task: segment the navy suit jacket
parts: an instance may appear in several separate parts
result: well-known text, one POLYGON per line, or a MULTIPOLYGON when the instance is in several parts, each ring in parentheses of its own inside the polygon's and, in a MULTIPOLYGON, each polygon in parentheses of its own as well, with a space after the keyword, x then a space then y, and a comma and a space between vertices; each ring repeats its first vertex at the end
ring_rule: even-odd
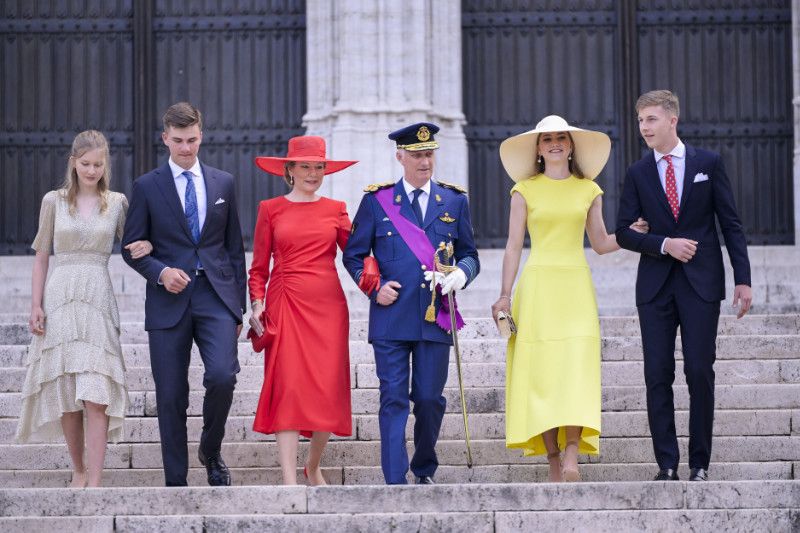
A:
POLYGON ((246 304, 246 284, 245 257, 235 194, 234 177, 229 173, 201 164, 206 189, 207 211, 199 242, 194 244, 168 163, 140 177, 134 183, 122 241, 124 260, 147 280, 145 311, 145 330, 170 328, 178 322, 189 304, 190 287, 178 294, 169 293, 158 281, 161 271, 166 267, 180 268, 187 273, 195 268, 199 259, 213 288, 240 324, 246 304), (154 247, 150 255, 134 260, 123 247, 133 241, 148 239, 154 247))
POLYGON ((737 211, 731 186, 720 155, 716 153, 686 145, 686 166, 678 220, 674 219, 660 181, 655 159, 652 150, 628 169, 619 208, 616 233, 617 241, 622 248, 641 253, 636 286, 636 305, 648 303, 657 295, 673 266, 682 268, 692 287, 702 299, 711 302, 725 300, 725 275, 715 218, 719 223, 733 269, 735 284, 751 285, 750 267, 745 237, 737 211), (685 264, 659 251, 665 237, 686 238, 698 241, 696 255, 685 264), (641 216, 650 223, 650 233, 639 234, 628 227, 641 216), (708 175, 708 180, 695 182, 694 178, 700 174, 708 175))
MULTIPOLYGON (((343 264, 357 284, 360 278, 363 266, 363 259, 372 252, 378 262, 381 276, 381 286, 391 280, 400 282, 399 298, 391 305, 383 306, 376 303, 377 292, 371 297, 368 340, 384 340, 427 341, 451 343, 451 335, 435 324, 425 321, 424 317, 431 300, 431 293, 419 261, 400 236, 373 193, 366 193, 353 221, 353 230, 343 254, 343 264)), ((467 275, 467 286, 479 273, 478 253, 475 247, 467 198, 464 194, 431 181, 430 195, 422 228, 435 249, 440 242, 453 242, 457 264, 467 275)), ((401 180, 394 185, 393 198, 400 197, 401 206, 400 214, 417 225, 416 219, 401 180)), ((437 296, 436 305, 437 313, 441 303, 441 298, 437 296)))

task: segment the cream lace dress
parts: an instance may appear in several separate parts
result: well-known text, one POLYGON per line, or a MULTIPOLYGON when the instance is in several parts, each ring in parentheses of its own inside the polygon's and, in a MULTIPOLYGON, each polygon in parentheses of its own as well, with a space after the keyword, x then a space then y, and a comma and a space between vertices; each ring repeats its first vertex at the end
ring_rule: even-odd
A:
POLYGON ((22 391, 22 406, 17 433, 18 442, 57 440, 63 436, 60 421, 62 413, 83 410, 83 400, 107 405, 106 413, 109 417, 108 437, 115 442, 121 437, 123 419, 129 401, 125 384, 125 367, 120 344, 120 320, 107 265, 116 235, 121 237, 128 205, 124 194, 107 192, 107 210, 101 214, 98 207, 86 220, 78 213, 71 215, 63 191, 50 191, 43 197, 38 233, 31 247, 38 252, 53 252, 49 265, 50 274, 44 290, 45 335, 33 337, 26 359, 27 372, 22 391))

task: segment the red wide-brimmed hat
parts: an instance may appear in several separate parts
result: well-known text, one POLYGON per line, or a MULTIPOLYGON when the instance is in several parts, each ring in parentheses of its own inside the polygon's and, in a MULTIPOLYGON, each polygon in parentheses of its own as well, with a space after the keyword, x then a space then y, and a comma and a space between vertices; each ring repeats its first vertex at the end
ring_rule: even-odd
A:
POLYGON ((356 163, 359 161, 339 161, 326 159, 326 146, 324 138, 317 136, 299 136, 288 139, 288 152, 286 157, 276 157, 260 156, 255 158, 255 164, 263 170, 274 175, 283 176, 285 162, 326 162, 325 175, 335 173, 356 163))

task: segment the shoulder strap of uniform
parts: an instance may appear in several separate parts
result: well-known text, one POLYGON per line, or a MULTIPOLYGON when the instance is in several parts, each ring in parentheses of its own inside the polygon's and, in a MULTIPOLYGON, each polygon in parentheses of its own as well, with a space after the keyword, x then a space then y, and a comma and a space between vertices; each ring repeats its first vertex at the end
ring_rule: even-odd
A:
POLYGON ((363 190, 364 192, 373 193, 386 188, 394 186, 394 182, 384 182, 382 183, 376 183, 367 185, 363 190))
POLYGON ((436 183, 441 186, 445 188, 453 190, 459 193, 466 194, 467 190, 463 187, 459 185, 450 183, 444 182, 437 180, 436 183))

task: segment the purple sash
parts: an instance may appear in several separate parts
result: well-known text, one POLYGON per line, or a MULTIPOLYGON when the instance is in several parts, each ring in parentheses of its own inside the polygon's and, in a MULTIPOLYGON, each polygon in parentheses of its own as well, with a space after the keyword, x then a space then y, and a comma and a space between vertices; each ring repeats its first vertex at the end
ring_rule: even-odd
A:
MULTIPOLYGON (((398 231, 400 236, 421 264, 426 266, 427 270, 434 270, 433 257, 435 249, 425 233, 421 228, 400 214, 400 205, 393 203, 393 188, 385 188, 375 193, 376 198, 390 220, 398 231)), ((436 289, 442 303, 436 318, 436 324, 447 332, 452 331, 448 298, 441 295, 440 288, 437 284, 436 289)), ((455 300, 455 294, 453 294, 456 318, 456 325, 459 330, 464 326, 464 321, 459 312, 455 300)))

